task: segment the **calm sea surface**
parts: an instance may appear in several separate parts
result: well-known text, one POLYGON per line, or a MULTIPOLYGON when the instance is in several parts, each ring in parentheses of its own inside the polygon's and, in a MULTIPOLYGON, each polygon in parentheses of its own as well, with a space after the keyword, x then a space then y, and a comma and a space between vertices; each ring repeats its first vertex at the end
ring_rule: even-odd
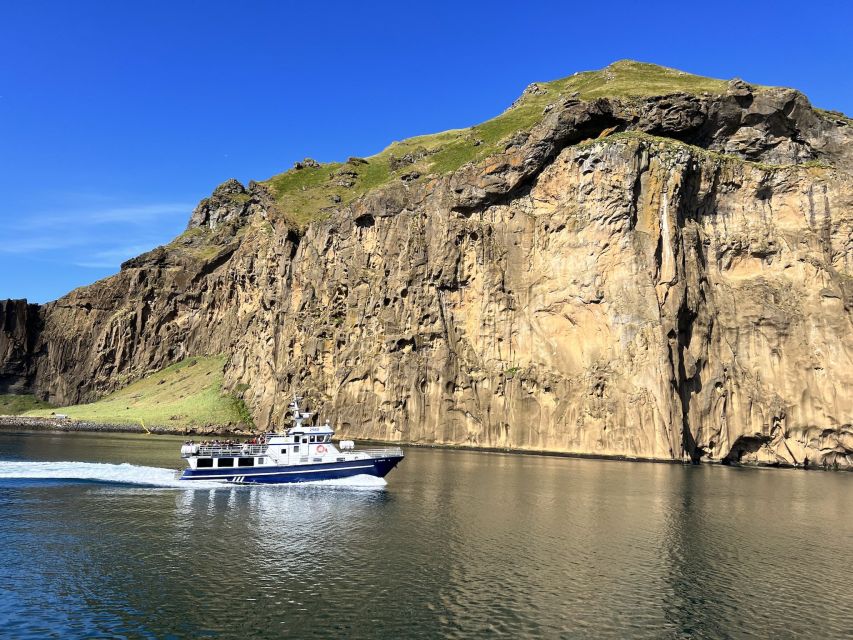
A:
POLYGON ((551 638, 851 638, 853 622, 853 474, 647 464, 410 448, 385 487, 313 486, 182 488, 173 485, 171 471, 181 466, 176 438, 156 436, 0 432, 0 635, 4 638, 183 637, 206 638, 470 638, 474 637, 551 638))

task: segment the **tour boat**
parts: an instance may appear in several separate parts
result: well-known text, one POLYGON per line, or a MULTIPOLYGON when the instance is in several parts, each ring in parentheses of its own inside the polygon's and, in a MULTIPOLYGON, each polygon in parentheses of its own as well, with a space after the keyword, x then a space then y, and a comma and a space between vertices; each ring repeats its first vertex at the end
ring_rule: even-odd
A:
POLYGON ((294 426, 282 433, 268 433, 249 442, 204 443, 186 442, 180 450, 188 465, 179 479, 188 481, 209 480, 241 484, 255 483, 272 484, 342 479, 364 474, 383 478, 405 457, 400 447, 357 449, 352 441, 340 441, 337 446, 331 441, 335 430, 327 423, 321 426, 306 426, 302 424, 313 415, 300 409, 299 402, 302 398, 296 397, 290 405, 294 426))

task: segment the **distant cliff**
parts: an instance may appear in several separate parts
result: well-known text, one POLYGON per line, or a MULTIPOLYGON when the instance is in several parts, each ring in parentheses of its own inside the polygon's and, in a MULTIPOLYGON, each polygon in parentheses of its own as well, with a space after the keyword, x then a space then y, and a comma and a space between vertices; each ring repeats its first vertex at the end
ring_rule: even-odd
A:
POLYGON ((294 391, 302 392, 349 437, 671 459, 744 460, 853 466, 853 122, 840 114, 817 111, 798 91, 705 79, 650 65, 622 61, 604 70, 531 86, 506 113, 477 127, 402 141, 374 157, 324 165, 308 161, 263 183, 226 182, 198 206, 184 235, 123 265, 120 273, 39 308, 6 302, 0 349, 0 383, 11 389, 31 388, 58 405, 89 400, 189 355, 227 353, 226 386, 243 396, 259 426, 279 422, 294 391))
POLYGON ((42 328, 38 305, 28 303, 24 300, 0 300, 0 394, 21 394, 33 392, 32 384, 35 373, 36 359, 34 355, 34 349, 42 328))

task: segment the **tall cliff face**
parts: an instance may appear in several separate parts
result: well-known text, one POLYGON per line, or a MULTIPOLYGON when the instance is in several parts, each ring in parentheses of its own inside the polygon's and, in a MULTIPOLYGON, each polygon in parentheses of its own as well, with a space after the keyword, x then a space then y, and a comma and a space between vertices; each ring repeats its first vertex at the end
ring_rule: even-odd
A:
POLYGON ((0 300, 0 394, 19 394, 32 392, 32 384, 35 373, 35 363, 34 350, 42 326, 37 305, 29 304, 24 300, 0 300))
MULTIPOLYGON (((30 358, 35 389, 59 404, 88 400, 186 355, 228 353, 226 379, 233 390, 241 388, 259 426, 279 422, 294 391, 301 391, 348 436, 666 459, 736 459, 853 465, 853 175, 853 127, 847 118, 814 111, 800 93, 784 89, 757 89, 736 80, 719 91, 611 98, 560 95, 544 107, 534 125, 507 136, 484 157, 444 172, 420 173, 419 152, 393 160, 401 167, 385 182, 346 202, 332 192, 321 218, 299 227, 287 213, 301 195, 281 197, 273 183, 243 186, 231 180, 200 204, 186 233, 170 245, 128 262, 117 275, 41 308, 44 324, 30 358)), ((356 159, 329 173, 328 180, 347 189, 377 161, 356 159)))

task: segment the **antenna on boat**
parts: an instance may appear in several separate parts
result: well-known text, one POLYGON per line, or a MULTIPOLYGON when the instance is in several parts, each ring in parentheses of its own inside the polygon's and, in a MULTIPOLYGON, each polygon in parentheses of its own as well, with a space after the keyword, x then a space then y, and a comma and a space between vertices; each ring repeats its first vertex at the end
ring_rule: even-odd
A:
POLYGON ((300 408, 299 403, 303 398, 294 394, 294 399, 289 405, 292 415, 291 417, 294 422, 294 428, 302 428, 303 421, 312 418, 313 413, 309 412, 305 412, 300 408))

